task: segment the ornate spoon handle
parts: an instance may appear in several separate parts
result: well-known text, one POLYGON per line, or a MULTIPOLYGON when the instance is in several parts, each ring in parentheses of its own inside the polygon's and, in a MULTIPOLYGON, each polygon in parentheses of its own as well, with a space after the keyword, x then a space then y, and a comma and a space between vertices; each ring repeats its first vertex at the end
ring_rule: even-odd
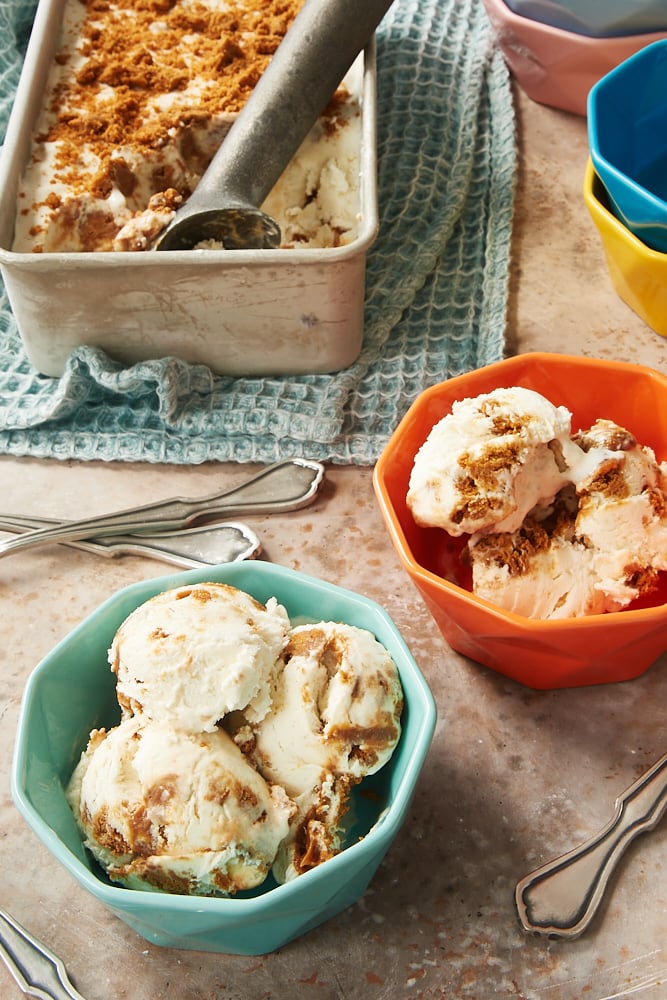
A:
POLYGON ((638 835, 654 828, 661 818, 667 806, 667 754, 616 799, 614 815, 604 829, 580 846, 541 867, 519 881, 514 892, 520 922, 525 930, 548 936, 572 938, 579 936, 588 926, 600 903, 612 872, 628 844, 638 835))
POLYGON ((0 955, 19 987, 27 996, 40 1000, 85 1000, 74 987, 70 981, 63 962, 41 942, 36 939, 5 911, 0 908, 0 955))
POLYGON ((132 533, 148 534, 185 528, 199 522, 200 518, 245 513, 263 514, 290 511, 302 508, 314 499, 324 476, 324 467, 321 463, 302 459, 289 459, 275 463, 241 484, 211 496, 192 499, 178 497, 110 514, 77 521, 70 521, 28 532, 16 538, 0 542, 0 557, 31 547, 56 542, 132 533))
MULTIPOLYGON (((194 527, 151 535, 116 535, 76 541, 64 541, 66 545, 111 558, 126 554, 145 556, 186 568, 196 568, 254 558, 261 552, 261 543, 255 532, 247 525, 241 522, 217 522, 210 526, 194 527)), ((0 530, 23 532, 65 523, 57 520, 20 515, 0 515, 0 530)))

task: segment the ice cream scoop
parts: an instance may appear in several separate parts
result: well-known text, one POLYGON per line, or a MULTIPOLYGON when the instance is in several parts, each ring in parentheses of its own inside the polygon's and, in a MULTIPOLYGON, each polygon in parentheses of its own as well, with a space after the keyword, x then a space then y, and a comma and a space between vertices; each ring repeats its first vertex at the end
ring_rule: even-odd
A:
POLYGON ((285 609, 272 597, 265 606, 243 591, 222 583, 198 583, 164 591, 136 608, 117 629, 109 654, 110 666, 117 676, 117 696, 125 715, 140 714, 164 721, 190 732, 214 731, 219 720, 231 712, 243 710, 251 721, 259 721, 266 715, 271 703, 271 682, 276 663, 287 640, 289 620, 285 609))
POLYGON ((266 779, 281 785, 299 808, 291 824, 291 834, 282 845, 272 871, 279 882, 285 882, 341 850, 342 824, 347 813, 349 790, 367 775, 375 773, 389 759, 400 737, 403 693, 396 665, 388 652, 369 631, 342 623, 324 622, 293 627, 282 657, 285 668, 273 674, 272 709, 253 729, 255 741, 251 756, 266 779))
POLYGON ((356 57, 366 44, 391 4, 391 0, 306 0, 193 193, 177 213, 156 244, 156 250, 188 250, 208 241, 221 244, 225 249, 251 249, 276 248, 280 245, 281 233, 278 224, 259 208, 341 82, 356 57))
POLYGON ((131 888, 154 889, 204 895, 230 894, 259 885, 265 880, 279 845, 286 834, 294 806, 281 788, 269 786, 249 763, 225 731, 191 734, 180 731, 169 724, 133 716, 109 731, 95 729, 67 787, 67 797, 90 851, 113 880, 131 888))
POLYGON ((570 465, 581 461, 584 453, 570 440, 571 414, 564 406, 556 406, 535 391, 521 387, 503 387, 477 397, 456 402, 449 413, 435 425, 415 457, 406 502, 418 524, 444 528, 453 536, 492 531, 513 531, 521 525, 527 513, 538 504, 549 503, 561 487, 571 479, 570 465))
POLYGON ((469 539, 467 554, 472 570, 473 589, 475 594, 507 610, 533 618, 560 619, 621 610, 643 594, 651 593, 658 586, 659 574, 667 570, 667 504, 664 467, 657 462, 652 449, 640 445, 628 430, 608 420, 598 420, 591 428, 575 435, 584 457, 567 471, 572 480, 547 507, 534 509, 516 531, 479 534, 469 539))

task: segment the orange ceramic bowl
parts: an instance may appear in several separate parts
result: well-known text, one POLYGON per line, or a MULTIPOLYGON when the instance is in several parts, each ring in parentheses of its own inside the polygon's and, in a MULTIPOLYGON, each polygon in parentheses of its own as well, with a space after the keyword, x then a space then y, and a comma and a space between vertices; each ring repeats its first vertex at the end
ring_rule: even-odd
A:
POLYGON ((666 31, 610 37, 594 37, 562 29, 516 13, 502 0, 483 0, 486 12, 493 27, 507 66, 526 94, 534 101, 583 116, 587 114, 587 96, 592 86, 604 75, 633 54, 652 42, 667 37, 666 31))
POLYGON ((453 402, 501 387, 522 386, 540 392, 557 405, 565 405, 573 413, 573 430, 589 426, 598 417, 610 418, 631 431, 640 442, 653 448, 659 461, 667 459, 667 378, 651 369, 637 365, 556 354, 528 353, 458 376, 424 391, 409 409, 388 442, 374 469, 374 488, 389 534, 404 568, 414 582, 444 636, 453 649, 533 689, 549 689, 625 681, 642 674, 667 647, 667 579, 655 593, 620 612, 561 620, 539 621, 505 611, 473 594, 460 557, 464 542, 448 535, 444 530, 417 526, 405 502, 414 457, 435 423, 450 412, 453 402))

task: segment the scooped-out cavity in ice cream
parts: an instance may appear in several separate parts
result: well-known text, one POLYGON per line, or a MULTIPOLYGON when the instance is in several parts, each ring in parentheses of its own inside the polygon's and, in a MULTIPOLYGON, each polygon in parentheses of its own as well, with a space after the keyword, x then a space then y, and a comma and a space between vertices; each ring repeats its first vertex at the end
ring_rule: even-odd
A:
POLYGON ((202 895, 230 895, 262 885, 269 873, 282 884, 339 853, 345 845, 345 827, 351 788, 387 763, 400 738, 403 697, 398 670, 387 649, 368 631, 332 621, 293 626, 276 597, 262 604, 242 590, 220 583, 198 583, 162 592, 140 606, 119 626, 109 651, 122 721, 110 730, 94 729, 67 786, 67 797, 89 851, 113 881, 127 887, 202 895))
POLYGON ((559 619, 622 610, 638 598, 657 589, 660 573, 667 570, 667 464, 658 462, 651 448, 638 442, 629 430, 601 417, 589 428, 573 432, 571 412, 530 389, 509 386, 454 403, 451 412, 436 424, 415 457, 406 500, 417 524, 439 528, 466 540, 464 555, 471 565, 473 593, 505 609, 534 619, 559 619))

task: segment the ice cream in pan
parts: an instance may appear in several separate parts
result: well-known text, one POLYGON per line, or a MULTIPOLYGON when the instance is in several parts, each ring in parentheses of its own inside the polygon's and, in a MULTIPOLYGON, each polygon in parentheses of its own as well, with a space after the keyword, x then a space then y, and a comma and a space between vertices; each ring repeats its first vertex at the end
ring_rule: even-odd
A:
POLYGON ((277 882, 286 882, 338 853, 343 847, 349 790, 388 761, 400 737, 403 697, 397 667, 385 648, 367 631, 332 621, 292 626, 284 608, 273 598, 265 606, 243 592, 224 584, 197 584, 161 593, 135 610, 119 628, 109 651, 123 717, 112 730, 94 730, 69 783, 67 796, 88 848, 112 880, 128 887, 201 894, 231 894, 261 885, 271 870, 277 882))
POLYGON ((510 386, 455 403, 451 412, 436 424, 415 458, 406 501, 418 524, 442 528, 454 537, 466 536, 465 558, 471 563, 473 593, 511 611, 533 618, 554 619, 620 610, 657 587, 660 572, 667 570, 667 466, 657 462, 652 449, 641 445, 627 429, 601 417, 590 428, 573 432, 570 413, 532 390, 510 386))
MULTIPOLYGON (((131 0, 100 4, 84 0, 67 0, 58 48, 47 83, 43 107, 32 137, 31 153, 19 191, 13 251, 37 253, 147 250, 172 218, 177 207, 191 194, 303 4, 301 0, 206 0, 152 0, 139 4, 131 0)), ((342 246, 357 238, 360 207, 359 187, 361 120, 359 98, 345 80, 262 206, 280 224, 283 248, 342 246)))

